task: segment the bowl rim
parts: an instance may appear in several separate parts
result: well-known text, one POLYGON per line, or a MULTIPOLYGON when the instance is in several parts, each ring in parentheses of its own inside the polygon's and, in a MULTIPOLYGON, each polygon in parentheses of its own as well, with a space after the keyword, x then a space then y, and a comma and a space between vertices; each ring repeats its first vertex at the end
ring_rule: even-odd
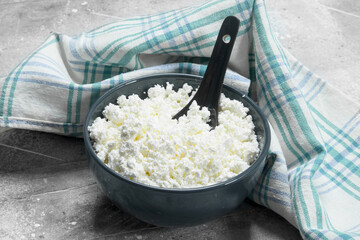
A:
POLYGON ((94 102, 86 116, 83 128, 83 136, 86 149, 91 156, 99 166, 109 173, 117 178, 130 184, 150 190, 171 193, 187 193, 202 192, 220 188, 233 183, 238 182, 252 174, 256 171, 258 165, 265 161, 268 154, 269 146, 270 148, 271 137, 269 124, 261 110, 253 100, 244 93, 224 83, 223 87, 228 88, 245 98, 248 102, 256 111, 264 124, 265 136, 265 142, 262 150, 254 162, 245 170, 239 174, 225 181, 205 186, 188 188, 164 188, 145 184, 128 179, 124 177, 119 173, 107 166, 104 162, 99 159, 94 150, 89 139, 90 139, 88 128, 90 119, 96 107, 106 98, 114 92, 123 87, 139 81, 146 81, 146 79, 153 78, 194 78, 201 80, 203 76, 180 73, 162 73, 160 74, 153 74, 139 77, 127 80, 108 90, 94 102), (264 159, 261 161, 258 159, 264 159))

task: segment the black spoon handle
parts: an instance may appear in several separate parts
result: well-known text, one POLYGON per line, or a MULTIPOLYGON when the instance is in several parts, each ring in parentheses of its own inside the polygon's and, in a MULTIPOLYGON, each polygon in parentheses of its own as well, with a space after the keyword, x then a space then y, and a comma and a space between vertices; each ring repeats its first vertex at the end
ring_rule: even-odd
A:
POLYGON ((224 20, 219 32, 212 54, 203 79, 197 92, 194 97, 198 104, 198 105, 207 107, 210 109, 214 109, 217 113, 219 102, 221 92, 225 74, 235 40, 237 35, 240 22, 237 18, 233 16, 229 16, 224 20))
POLYGON ((172 119, 177 119, 188 112, 191 103, 195 100, 200 107, 208 107, 210 113, 210 118, 209 125, 214 129, 218 123, 217 116, 218 118, 218 109, 220 96, 225 74, 232 50, 237 35, 240 22, 235 16, 227 16, 223 22, 221 27, 204 76, 199 88, 194 96, 187 105, 176 114, 172 119))

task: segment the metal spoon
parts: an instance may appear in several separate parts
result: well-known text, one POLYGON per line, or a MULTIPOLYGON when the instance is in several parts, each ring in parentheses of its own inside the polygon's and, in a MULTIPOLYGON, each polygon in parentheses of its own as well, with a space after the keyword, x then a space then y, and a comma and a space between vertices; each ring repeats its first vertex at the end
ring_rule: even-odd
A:
POLYGON ((188 112, 189 108, 193 101, 196 101, 200 107, 207 107, 210 112, 210 119, 208 123, 213 130, 218 124, 218 115, 219 101, 223 83, 225 74, 232 50, 236 37, 240 23, 239 19, 233 16, 227 16, 223 22, 221 27, 212 53, 205 74, 197 92, 187 105, 175 115, 174 114, 173 119, 177 119, 188 112))

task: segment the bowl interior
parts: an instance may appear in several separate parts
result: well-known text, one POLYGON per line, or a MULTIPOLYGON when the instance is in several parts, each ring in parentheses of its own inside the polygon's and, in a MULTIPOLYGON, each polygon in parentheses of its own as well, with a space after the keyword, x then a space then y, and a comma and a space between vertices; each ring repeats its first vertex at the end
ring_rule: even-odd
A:
MULTIPOLYGON (((103 109, 110 103, 116 103, 117 98, 121 95, 130 96, 128 95, 137 94, 142 99, 147 97, 147 90, 157 84, 164 86, 168 83, 174 84, 174 89, 176 90, 181 87, 186 83, 194 87, 195 89, 200 85, 202 78, 194 75, 180 74, 164 74, 160 75, 153 75, 125 82, 115 87, 107 92, 95 102, 90 110, 84 125, 84 136, 85 144, 93 157, 103 165, 105 166, 100 159, 97 158, 92 146, 87 128, 97 117, 102 116, 103 109)), ((226 184, 242 178, 246 178, 246 175, 250 175, 265 159, 270 145, 270 130, 267 122, 257 105, 245 94, 225 84, 224 85, 222 91, 228 98, 241 101, 245 107, 249 108, 249 113, 252 117, 255 126, 255 130, 259 143, 260 152, 258 157, 249 168, 237 176, 222 183, 211 185, 212 187, 217 185, 226 184)), ((118 176, 122 178, 121 174, 117 174, 118 176)), ((127 181, 132 181, 124 178, 123 179, 127 181)), ((152 188, 157 188, 150 186, 146 186, 152 188)))

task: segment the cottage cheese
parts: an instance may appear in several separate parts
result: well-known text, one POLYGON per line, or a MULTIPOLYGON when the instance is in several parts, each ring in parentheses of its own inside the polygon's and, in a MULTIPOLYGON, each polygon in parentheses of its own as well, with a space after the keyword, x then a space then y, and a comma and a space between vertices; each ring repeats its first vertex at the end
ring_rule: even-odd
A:
POLYGON ((193 88, 186 84, 177 91, 173 91, 173 85, 167 84, 165 88, 157 85, 148 90, 148 98, 141 100, 138 95, 132 95, 128 97, 120 96, 117 100, 117 104, 109 104, 103 111, 104 118, 97 117, 88 129, 93 142, 93 146, 98 157, 109 167, 127 178, 144 184, 166 188, 185 188, 205 186, 224 181, 237 175, 246 169, 257 157, 259 150, 251 115, 247 115, 248 109, 244 107, 242 103, 236 100, 231 100, 221 95, 218 119, 219 125, 212 131, 207 123, 210 113, 207 108, 200 108, 194 100, 186 116, 182 116, 177 121, 171 118, 190 101, 194 94, 193 88))

